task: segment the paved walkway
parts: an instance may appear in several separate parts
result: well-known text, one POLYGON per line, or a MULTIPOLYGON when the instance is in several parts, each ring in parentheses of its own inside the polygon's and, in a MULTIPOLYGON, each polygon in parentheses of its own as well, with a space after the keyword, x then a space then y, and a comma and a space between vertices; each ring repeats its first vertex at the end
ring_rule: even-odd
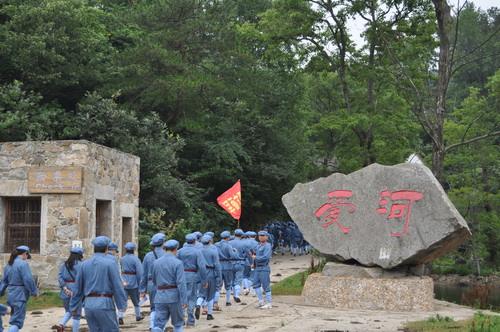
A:
MULTIPOLYGON (((400 331, 404 323, 408 321, 424 320, 437 314, 452 317, 456 320, 471 318, 475 310, 436 300, 434 312, 411 312, 347 311, 305 305, 301 296, 274 296, 274 308, 270 310, 255 309, 256 298, 251 296, 243 296, 243 304, 226 307, 222 306, 223 312, 215 312, 215 320, 208 322, 203 315, 196 327, 186 330, 200 332, 241 332, 245 331, 258 332, 290 332, 294 331, 315 332, 330 332, 339 331, 360 332, 381 331, 385 332, 400 331)), ((293 257, 289 256, 275 256, 272 262, 272 282, 276 282, 286 277, 303 270, 310 266, 310 256, 293 257)), ((44 310, 39 316, 28 313, 26 326, 22 332, 40 332, 50 331, 50 327, 62 316, 63 310, 58 308, 44 310)), ((136 323, 131 310, 129 308, 122 331, 148 331, 148 325, 147 321, 136 323)), ((83 319, 81 331, 89 331, 83 319)))

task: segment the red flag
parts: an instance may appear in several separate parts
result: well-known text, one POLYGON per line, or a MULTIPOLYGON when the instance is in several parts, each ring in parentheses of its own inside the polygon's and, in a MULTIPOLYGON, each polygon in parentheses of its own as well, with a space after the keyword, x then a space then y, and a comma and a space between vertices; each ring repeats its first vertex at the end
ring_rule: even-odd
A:
POLYGON ((235 184, 228 190, 218 197, 217 200, 218 204, 225 210, 235 219, 239 221, 241 216, 242 207, 241 200, 241 184, 239 179, 236 184, 235 184))

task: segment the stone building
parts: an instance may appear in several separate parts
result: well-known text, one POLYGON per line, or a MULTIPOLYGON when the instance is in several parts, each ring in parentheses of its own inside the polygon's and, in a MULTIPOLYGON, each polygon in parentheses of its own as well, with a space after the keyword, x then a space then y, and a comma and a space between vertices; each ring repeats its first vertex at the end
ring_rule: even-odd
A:
POLYGON ((32 248, 32 256, 31 267, 44 286, 56 286, 58 266, 67 256, 71 246, 83 246, 88 257, 92 252, 91 240, 97 235, 107 235, 121 247, 128 241, 138 242, 138 219, 140 159, 135 156, 83 140, 77 141, 37 141, 0 143, 0 264, 5 265, 11 252, 17 245, 26 244, 32 248))

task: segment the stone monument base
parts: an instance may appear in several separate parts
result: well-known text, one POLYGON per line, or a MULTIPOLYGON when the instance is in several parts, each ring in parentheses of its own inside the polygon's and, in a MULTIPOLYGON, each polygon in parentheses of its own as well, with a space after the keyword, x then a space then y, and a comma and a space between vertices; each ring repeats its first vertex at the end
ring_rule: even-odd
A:
POLYGON ((400 273, 394 274, 390 272, 380 275, 376 268, 356 267, 343 264, 333 264, 338 267, 333 269, 329 262, 322 273, 316 273, 309 276, 304 286, 302 294, 305 300, 306 304, 326 306, 341 309, 400 311, 433 311, 433 301, 434 297, 433 280, 429 277, 406 276, 400 273), (349 276, 344 275, 346 271, 358 271, 349 276))

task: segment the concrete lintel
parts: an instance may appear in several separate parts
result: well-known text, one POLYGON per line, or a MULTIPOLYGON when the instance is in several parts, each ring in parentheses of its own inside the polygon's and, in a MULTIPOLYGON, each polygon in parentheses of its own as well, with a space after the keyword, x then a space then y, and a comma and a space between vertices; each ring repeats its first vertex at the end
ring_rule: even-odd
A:
POLYGON ((108 185, 104 185, 96 184, 95 187, 94 193, 95 199, 102 200, 109 200, 111 201, 115 199, 114 187, 108 185))
POLYGON ((125 217, 134 218, 135 216, 135 205, 131 203, 121 203, 120 206, 120 215, 121 217, 125 217))
POLYGON ((30 194, 28 190, 28 181, 26 180, 4 180, 0 181, 0 196, 30 196, 30 194))

